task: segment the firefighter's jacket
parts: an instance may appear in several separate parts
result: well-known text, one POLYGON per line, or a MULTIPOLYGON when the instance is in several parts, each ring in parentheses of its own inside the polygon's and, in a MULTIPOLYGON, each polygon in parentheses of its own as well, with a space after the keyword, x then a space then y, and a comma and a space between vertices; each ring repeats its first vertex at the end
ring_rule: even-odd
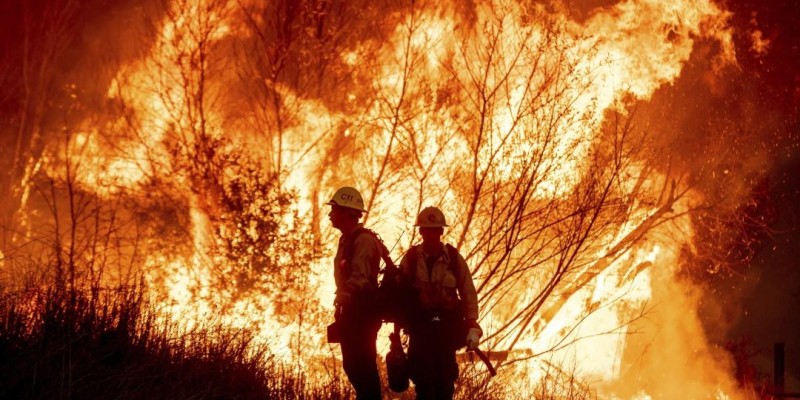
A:
POLYGON ((428 256, 423 249, 422 245, 413 246, 404 256, 400 264, 400 268, 404 276, 419 293, 419 303, 421 307, 431 310, 451 310, 459 306, 463 307, 464 318, 474 320, 478 319, 478 307, 476 290, 468 267, 463 257, 456 252, 457 258, 456 263, 451 264, 450 255, 443 243, 441 254, 433 263, 432 270, 428 269, 426 262, 428 256))
POLYGON ((357 229, 348 235, 340 235, 337 251, 334 260, 334 276, 337 290, 337 294, 348 294, 354 296, 360 293, 371 292, 377 288, 377 282, 380 266, 380 245, 376 236, 363 231, 363 224, 358 224, 357 229))

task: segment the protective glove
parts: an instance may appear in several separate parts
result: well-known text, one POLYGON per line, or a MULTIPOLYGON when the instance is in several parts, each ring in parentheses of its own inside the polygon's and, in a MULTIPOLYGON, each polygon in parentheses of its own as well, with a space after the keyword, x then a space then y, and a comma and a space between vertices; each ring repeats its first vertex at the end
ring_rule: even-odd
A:
POLYGON ((348 292, 340 292, 336 294, 334 302, 335 307, 338 309, 345 308, 349 307, 352 302, 352 295, 348 292))
POLYGON ((482 335, 482 330, 479 328, 469 328, 466 339, 467 350, 474 350, 478 349, 479 342, 482 335))

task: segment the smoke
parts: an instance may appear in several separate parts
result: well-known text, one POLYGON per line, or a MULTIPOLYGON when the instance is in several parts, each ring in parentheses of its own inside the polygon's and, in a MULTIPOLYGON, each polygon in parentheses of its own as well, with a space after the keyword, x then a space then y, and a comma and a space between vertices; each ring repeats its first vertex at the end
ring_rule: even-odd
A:
POLYGON ((664 254, 652 271, 653 286, 654 290, 651 300, 653 304, 652 316, 633 323, 622 362, 623 368, 618 382, 625 382, 611 391, 623 398, 630 398, 646 393, 650 398, 665 399, 696 398, 718 398, 723 393, 731 398, 746 398, 745 393, 738 388, 738 384, 733 378, 735 369, 732 358, 724 349, 705 340, 706 332, 695 307, 708 296, 690 283, 674 280, 675 254, 664 254))
MULTIPOLYGON (((791 248, 798 235, 796 220, 797 182, 794 178, 800 158, 798 131, 798 84, 800 63, 796 44, 800 38, 790 15, 798 15, 798 4, 776 0, 772 2, 728 2, 737 60, 736 65, 716 71, 709 61, 719 50, 714 43, 700 42, 683 72, 673 85, 659 89, 650 101, 640 104, 638 109, 645 123, 642 128, 666 149, 661 170, 688 177, 696 191, 711 205, 696 216, 697 231, 693 255, 682 259, 683 275, 704 292, 698 310, 700 319, 713 342, 720 345, 747 340, 754 346, 737 355, 757 366, 760 373, 770 374, 772 341, 785 341, 789 349, 799 349, 797 325, 782 316, 792 314, 799 295, 791 290, 800 280, 791 248)), ((789 357, 788 372, 796 378, 800 373, 800 362, 789 357)))

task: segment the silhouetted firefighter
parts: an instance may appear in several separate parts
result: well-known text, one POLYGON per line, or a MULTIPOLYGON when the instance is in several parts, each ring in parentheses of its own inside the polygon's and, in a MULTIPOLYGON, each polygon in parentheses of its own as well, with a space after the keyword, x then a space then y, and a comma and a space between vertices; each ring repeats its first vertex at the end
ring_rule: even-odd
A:
POLYGON ((376 337, 381 324, 380 311, 376 301, 380 263, 383 246, 378 237, 371 231, 365 229, 359 221, 365 211, 363 199, 360 193, 352 187, 342 187, 336 191, 333 197, 327 204, 332 206, 329 217, 334 228, 338 229, 341 233, 334 261, 334 275, 336 286, 335 311, 335 322, 328 327, 328 341, 332 343, 340 343, 344 370, 355 391, 357 400, 381 399, 381 385, 376 362, 376 337))
POLYGON ((420 212, 415 224, 422 238, 422 244, 412 246, 404 256, 400 264, 401 280, 412 286, 404 302, 411 305, 406 323, 406 330, 409 336, 408 371, 415 386, 417 399, 453 399, 454 383, 459 373, 455 355, 456 350, 466 345, 469 350, 477 350, 482 331, 477 322, 478 314, 477 295, 471 275, 464 259, 454 247, 441 241, 446 223, 442 211, 434 207, 427 207, 420 212))

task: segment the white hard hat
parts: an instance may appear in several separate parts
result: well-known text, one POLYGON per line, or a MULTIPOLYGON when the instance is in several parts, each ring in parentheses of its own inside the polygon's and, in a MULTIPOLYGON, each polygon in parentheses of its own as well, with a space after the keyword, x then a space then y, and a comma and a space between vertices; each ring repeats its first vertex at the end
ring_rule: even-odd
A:
POLYGON ((334 194, 330 201, 325 204, 339 206, 365 212, 364 203, 362 196, 359 191, 352 187, 340 187, 334 194))
POLYGON ((425 207, 419 214, 416 221, 415 226, 420 227, 447 227, 447 226, 443 212, 439 209, 435 207, 425 207))

